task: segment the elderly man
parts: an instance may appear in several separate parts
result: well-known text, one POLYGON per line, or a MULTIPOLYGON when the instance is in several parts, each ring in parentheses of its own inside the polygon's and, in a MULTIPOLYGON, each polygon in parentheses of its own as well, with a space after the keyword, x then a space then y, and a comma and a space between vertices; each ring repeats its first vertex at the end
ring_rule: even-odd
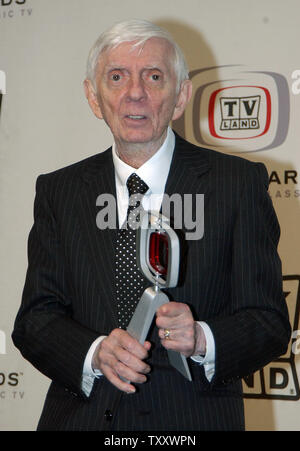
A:
POLYGON ((263 165, 194 146, 176 135, 169 127, 170 122, 180 117, 191 97, 192 89, 182 52, 167 32, 148 22, 135 20, 117 24, 100 36, 89 54, 87 77, 84 86, 89 105, 97 118, 105 120, 115 138, 111 149, 75 164, 38 178, 35 205, 35 221, 29 237, 29 263, 21 307, 16 320, 13 339, 26 359, 52 380, 38 428, 42 430, 244 430, 244 421, 241 378, 250 374, 285 352, 291 334, 281 281, 281 265, 276 249, 279 237, 279 226, 267 191, 268 177, 263 165), (183 241, 180 285, 166 290, 171 302, 159 308, 147 341, 142 345, 126 331, 128 321, 147 282, 139 272, 133 259, 134 237, 127 226, 129 195, 139 193, 143 208, 149 209, 151 196, 155 195, 155 209, 160 210, 164 194, 205 194, 205 234, 201 239, 183 241), (100 194, 112 194, 116 199, 118 229, 98 228, 96 218, 99 209, 96 200, 100 194), (182 353, 187 359, 193 381, 187 380, 169 364, 167 353, 169 349, 182 353), (123 264, 128 254, 130 263, 123 264))

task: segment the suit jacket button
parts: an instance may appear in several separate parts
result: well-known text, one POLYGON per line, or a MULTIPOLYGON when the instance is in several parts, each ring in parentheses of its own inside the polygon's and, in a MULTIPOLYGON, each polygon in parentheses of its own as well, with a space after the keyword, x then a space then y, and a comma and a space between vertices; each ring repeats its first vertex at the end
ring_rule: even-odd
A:
POLYGON ((104 414, 104 416, 106 420, 107 421, 111 421, 113 416, 112 412, 108 409, 107 409, 104 414))

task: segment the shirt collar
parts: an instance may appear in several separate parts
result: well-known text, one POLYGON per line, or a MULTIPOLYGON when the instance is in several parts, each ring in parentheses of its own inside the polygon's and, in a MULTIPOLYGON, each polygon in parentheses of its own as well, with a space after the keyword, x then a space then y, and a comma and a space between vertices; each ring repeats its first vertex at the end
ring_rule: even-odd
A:
POLYGON ((157 152, 138 169, 133 168, 124 162, 117 156, 115 143, 113 144, 112 149, 113 161, 117 179, 121 186, 126 186, 126 182, 129 176, 134 172, 149 186, 152 194, 158 194, 163 193, 168 175, 174 150, 175 146, 175 137, 174 133, 170 127, 168 127, 167 136, 164 142, 157 152))

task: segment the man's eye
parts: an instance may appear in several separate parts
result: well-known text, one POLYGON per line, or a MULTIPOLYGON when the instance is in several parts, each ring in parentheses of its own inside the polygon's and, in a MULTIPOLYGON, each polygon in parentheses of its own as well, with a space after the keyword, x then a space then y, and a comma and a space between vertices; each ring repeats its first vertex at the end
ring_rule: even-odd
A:
POLYGON ((111 78, 112 78, 113 81, 119 81, 121 78, 122 77, 118 74, 113 74, 111 78))
POLYGON ((153 74, 151 78, 152 78, 152 80, 156 81, 160 80, 160 75, 158 74, 153 74))

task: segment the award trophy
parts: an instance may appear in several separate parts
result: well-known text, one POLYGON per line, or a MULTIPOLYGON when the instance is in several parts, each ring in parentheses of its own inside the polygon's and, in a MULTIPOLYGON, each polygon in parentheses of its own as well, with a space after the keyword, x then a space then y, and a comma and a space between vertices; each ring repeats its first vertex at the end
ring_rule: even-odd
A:
MULTIPOLYGON (((137 240, 136 244, 137 256, 137 264, 140 270, 144 275, 153 285, 145 290, 140 299, 130 322, 127 328, 128 333, 143 344, 146 338, 154 316, 157 309, 162 305, 170 301, 162 289, 176 286, 178 281, 180 253, 179 239, 174 231, 170 226, 168 219, 162 215, 145 211, 141 213, 141 219, 140 226, 137 231, 137 240)), ((192 380, 190 372, 185 356, 178 352, 171 350, 167 350, 170 364, 174 367, 185 377, 190 381, 192 380)))

